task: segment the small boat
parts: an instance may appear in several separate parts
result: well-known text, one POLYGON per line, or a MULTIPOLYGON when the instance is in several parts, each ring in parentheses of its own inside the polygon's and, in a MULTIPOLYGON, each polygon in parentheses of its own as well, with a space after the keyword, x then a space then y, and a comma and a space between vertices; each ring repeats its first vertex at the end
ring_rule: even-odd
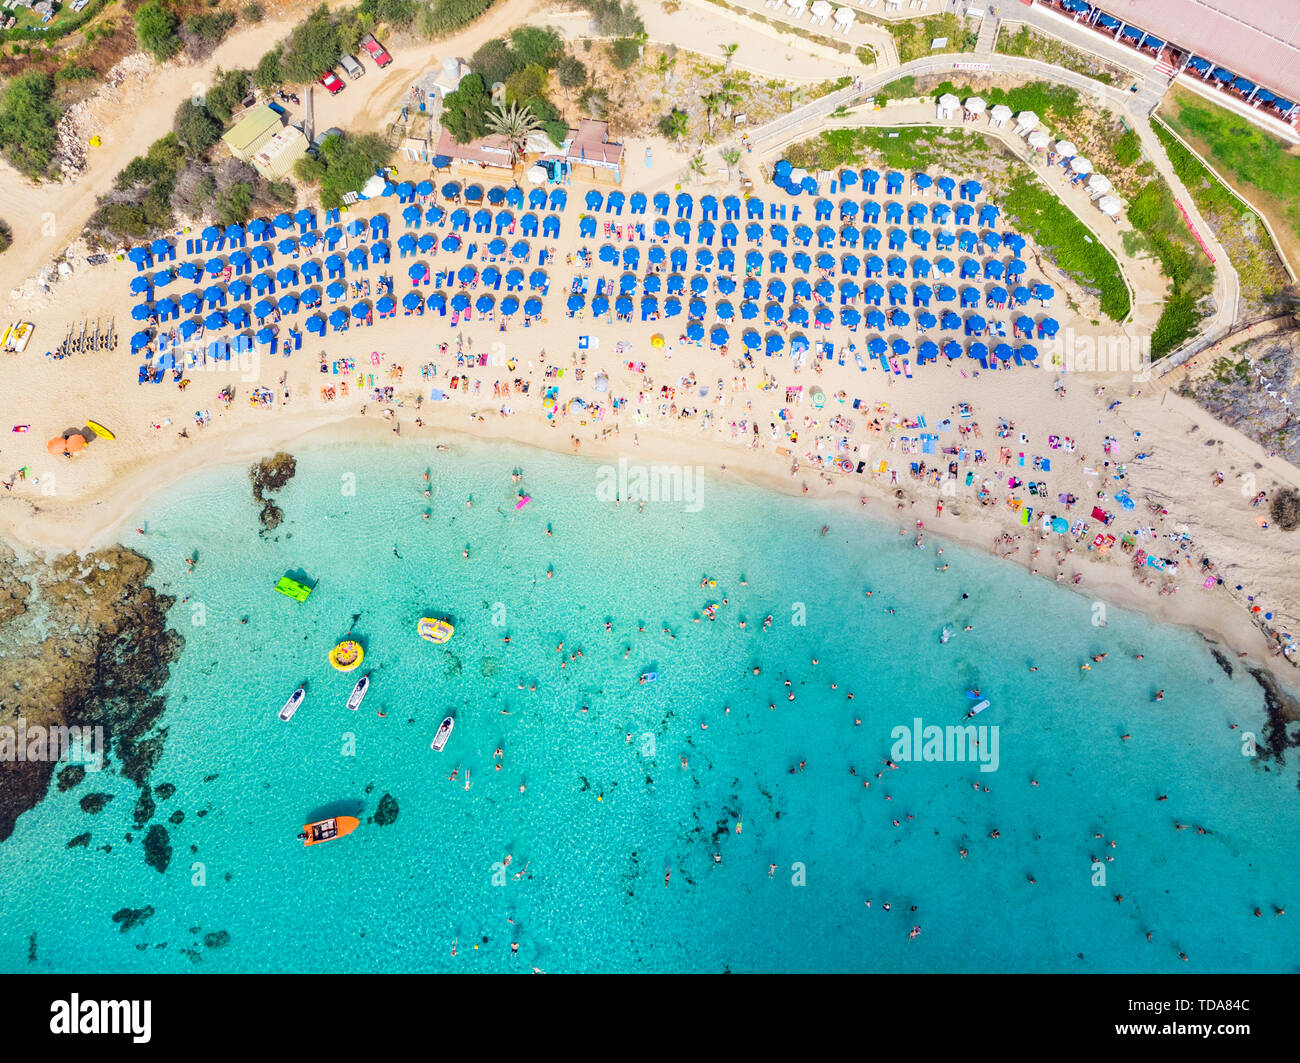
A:
POLYGON ((300 706, 305 696, 305 687, 299 687, 290 697, 279 712, 279 719, 283 721, 289 721, 300 706))
POLYGON ((431 744, 431 749, 435 751, 441 752, 444 748, 451 734, 454 727, 454 719, 449 716, 442 721, 436 734, 431 744))
POLYGON ((424 617, 419 620, 417 627, 417 631, 424 640, 439 644, 446 643, 451 638, 455 628, 447 620, 424 617))
POLYGON ((649 683, 655 682, 658 677, 657 672, 648 672, 642 674, 639 678, 639 683, 643 685, 649 683))
POLYGON ((368 690, 370 680, 368 674, 361 677, 356 683, 347 702, 346 706, 349 710, 356 711, 360 706, 368 690))
POLYGON ((304 825, 303 830, 297 837, 303 840, 306 847, 342 837, 353 832, 360 825, 360 821, 357 817, 340 816, 304 825))
POLYGON ((15 322, 11 327, 7 338, 4 343, 4 351, 12 353, 22 353, 26 348, 30 340, 34 327, 31 322, 15 322))
POLYGON ((977 703, 967 715, 968 717, 972 717, 980 713, 989 707, 990 702, 986 699, 977 703))
POLYGON ((306 601, 315 589, 288 576, 284 576, 275 584, 275 589, 281 593, 299 602, 306 601))
POLYGON ((364 650, 360 643, 353 640, 345 640, 334 647, 328 655, 331 665, 340 672, 350 672, 359 667, 364 658, 364 650))

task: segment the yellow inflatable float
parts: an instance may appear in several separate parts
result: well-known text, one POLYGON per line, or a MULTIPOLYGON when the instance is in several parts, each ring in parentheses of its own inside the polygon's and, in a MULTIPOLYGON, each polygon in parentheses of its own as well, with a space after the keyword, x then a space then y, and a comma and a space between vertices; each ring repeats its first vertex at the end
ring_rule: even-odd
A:
POLYGON ((446 643, 451 638, 455 628, 447 620, 428 618, 420 618, 417 628, 418 632, 423 639, 439 644, 446 643))
POLYGON ((364 658, 364 651, 360 643, 353 640, 345 640, 333 648, 329 654, 330 663, 337 670, 344 672, 349 672, 359 667, 364 658))

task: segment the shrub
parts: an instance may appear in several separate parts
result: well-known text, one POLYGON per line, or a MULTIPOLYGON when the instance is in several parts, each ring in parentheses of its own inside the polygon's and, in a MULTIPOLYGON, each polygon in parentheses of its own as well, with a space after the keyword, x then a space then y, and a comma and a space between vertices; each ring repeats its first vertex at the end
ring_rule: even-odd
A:
POLYGON ((1293 488, 1284 488, 1274 495, 1271 503, 1270 510, 1273 523, 1283 530, 1292 531, 1300 527, 1300 495, 1293 488))
POLYGON ((581 5, 592 15, 597 36, 635 36, 645 33, 644 25, 633 2, 622 3, 618 0, 581 0, 581 5))
POLYGON ((0 253, 2 253, 12 245, 12 231, 7 222, 0 220, 0 253))
POLYGON ((506 99, 508 104, 517 101, 523 103, 534 97, 545 96, 548 79, 548 73, 543 67, 533 64, 514 72, 506 81, 506 99))
POLYGON ((191 100, 186 100, 179 105, 174 118, 173 129, 177 140, 191 155, 202 155, 219 139, 223 126, 211 115, 206 107, 191 100))
POLYGON ((640 45, 638 41, 632 38, 624 37, 614 41, 611 47, 611 58, 615 67, 621 70, 629 69, 640 58, 640 45))
POLYGON ((209 113, 223 125, 229 122, 232 116, 247 96, 253 80, 249 71, 238 68, 230 71, 217 70, 212 88, 205 95, 205 105, 209 113))
POLYGON ((467 143, 487 133, 486 113, 491 103, 482 75, 472 73, 461 80, 457 90, 447 95, 440 121, 457 143, 467 143))
POLYGON ((338 30, 326 7, 321 5, 291 32, 280 61, 285 80, 296 83, 311 82, 338 62, 342 50, 338 30))
POLYGON ((0 96, 0 148, 8 160, 21 172, 32 177, 46 176, 51 168, 57 143, 56 127, 60 116, 59 108, 53 103, 54 81, 49 75, 38 71, 32 71, 13 78, 0 96))
POLYGON ((160 0, 148 0, 135 11, 135 26, 137 41, 141 49, 147 52, 160 62, 172 58, 181 48, 181 40, 178 34, 179 21, 174 13, 160 0))
POLYGON ((555 69, 564 55, 564 46, 562 38, 554 29, 532 26, 520 26, 512 30, 510 36, 511 48, 521 64, 528 65, 535 64, 548 70, 555 69))
POLYGON ((512 74, 522 66, 506 40, 499 38, 486 41, 470 58, 469 65, 472 71, 480 76, 487 88, 497 83, 506 83, 512 74))
POLYGON ((417 17, 417 28, 425 36, 431 38, 446 36, 466 26, 477 18, 491 6, 492 0, 433 0, 430 5, 421 9, 417 17))
POLYGON ((245 3, 241 10, 241 16, 246 22, 254 24, 260 23, 263 19, 264 15, 264 11, 261 5, 255 2, 245 3))
POLYGON ((572 89, 579 88, 586 84, 588 74, 586 66, 575 57, 566 57, 559 62, 556 70, 557 78, 561 86, 566 89, 572 89))
POLYGON ((285 78, 282 59, 283 55, 281 47, 277 45, 262 57, 252 75, 254 83, 258 88, 265 92, 275 89, 284 83, 285 78))

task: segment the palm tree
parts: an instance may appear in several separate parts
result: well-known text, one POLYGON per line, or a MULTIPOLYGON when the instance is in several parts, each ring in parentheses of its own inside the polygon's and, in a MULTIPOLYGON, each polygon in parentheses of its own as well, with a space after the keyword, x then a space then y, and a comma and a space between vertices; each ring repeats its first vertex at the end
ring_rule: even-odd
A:
POLYGON ((731 43, 721 47, 725 61, 725 70, 729 70, 731 66, 734 55, 739 47, 739 43, 731 43))
POLYGON ((519 162, 526 150, 530 136, 541 128, 541 123, 526 104, 520 107, 517 102, 510 104, 508 109, 501 105, 486 114, 485 118, 489 132, 502 137, 509 147, 512 168, 519 162))

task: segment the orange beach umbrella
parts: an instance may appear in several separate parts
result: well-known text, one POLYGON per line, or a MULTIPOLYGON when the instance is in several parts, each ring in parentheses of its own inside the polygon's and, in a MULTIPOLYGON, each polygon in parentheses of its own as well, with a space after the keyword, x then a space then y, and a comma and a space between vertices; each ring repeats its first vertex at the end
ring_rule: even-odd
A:
POLYGON ((68 454, 74 454, 80 451, 86 447, 87 442, 84 436, 78 433, 75 433, 65 438, 68 454))
POLYGON ((47 451, 52 455, 61 455, 67 453, 67 441, 63 436, 52 438, 47 445, 47 451))

